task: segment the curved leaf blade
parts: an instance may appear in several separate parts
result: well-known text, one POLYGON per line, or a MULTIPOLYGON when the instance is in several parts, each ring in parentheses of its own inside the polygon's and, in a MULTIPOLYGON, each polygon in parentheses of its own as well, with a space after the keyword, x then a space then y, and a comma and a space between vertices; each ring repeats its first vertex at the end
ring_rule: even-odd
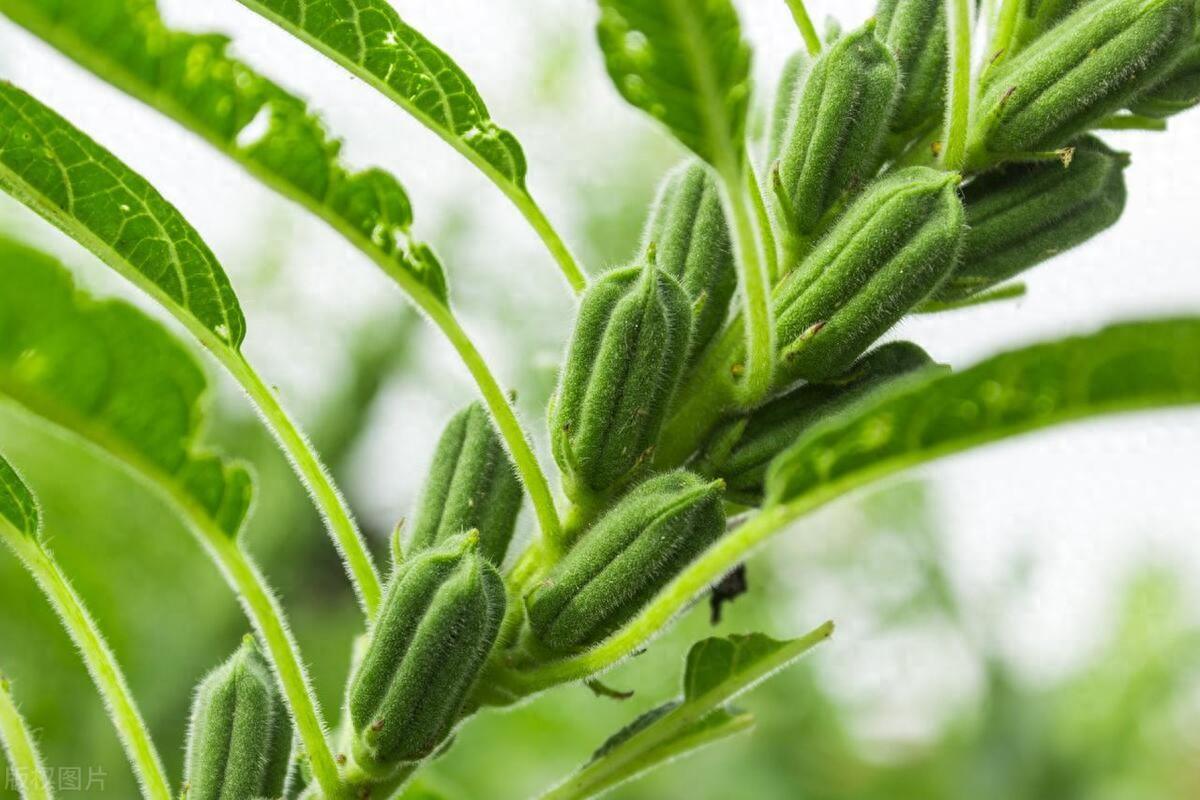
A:
POLYGON ((826 623, 804 636, 793 640, 779 641, 758 633, 704 639, 693 645, 686 657, 682 697, 646 712, 607 740, 580 771, 544 796, 544 800, 573 800, 598 796, 655 768, 698 749, 749 729, 754 723, 751 715, 728 706, 729 702, 780 670, 786 668, 833 634, 833 623, 826 623))
POLYGON ((209 248, 182 215, 144 179, 48 107, 10 83, 0 81, 0 186, 65 232, 84 243, 113 268, 236 350, 245 336, 245 320, 229 280, 209 248))
POLYGON ((452 144, 469 149, 485 165, 510 184, 525 192, 526 159, 515 136, 495 123, 473 82, 450 56, 409 25, 386 0, 239 0, 242 4, 280 26, 356 73, 367 75, 407 111, 452 144))
POLYGON ((229 38, 216 34, 192 34, 167 27, 152 0, 94 0, 86 4, 54 0, 0 0, 0 12, 115 86, 173 118, 248 169, 267 184, 321 216, 387 268, 402 271, 427 288, 444 305, 448 294, 444 272, 430 249, 412 238, 412 208, 406 190, 392 174, 374 167, 355 172, 340 161, 341 142, 330 135, 319 118, 302 101, 227 53, 229 38))
POLYGON ((788 504, 830 485, 859 485, 907 467, 1003 438, 1095 415, 1200 402, 1200 317, 1114 325, 1093 334, 1044 343, 998 355, 961 372, 915 378, 879 392, 807 434, 774 461, 767 476, 767 505, 788 504))
POLYGON ((731 0, 599 0, 601 15, 596 31, 610 77, 625 100, 662 122, 682 143, 721 172, 740 162, 744 148, 744 138, 750 94, 750 48, 742 36, 738 17, 731 0))
MULTIPOLYGON (((227 536, 236 536, 247 514, 253 497, 253 481, 243 465, 228 462, 196 445, 203 425, 207 386, 205 374, 193 357, 167 330, 132 306, 119 301, 96 301, 75 289, 70 273, 52 257, 0 238, 0 333, 0 393, 36 415, 83 438, 182 500, 227 536)), ((0 492, 0 509, 6 493, 0 492)))
POLYGON ((38 538, 40 531, 40 511, 34 495, 18 473, 4 458, 0 455, 0 519, 9 525, 21 535, 32 538, 38 538))

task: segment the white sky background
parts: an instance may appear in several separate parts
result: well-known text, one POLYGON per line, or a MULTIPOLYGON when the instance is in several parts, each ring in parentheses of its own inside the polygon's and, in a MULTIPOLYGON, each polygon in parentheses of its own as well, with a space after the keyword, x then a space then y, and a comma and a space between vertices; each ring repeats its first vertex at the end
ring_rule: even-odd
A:
MULTIPOLYGON (((1084 424, 955 458, 920 471, 934 479, 957 582, 968 597, 986 605, 1020 552, 1033 553, 1030 590, 999 611, 1000 635, 1032 674, 1047 675, 1076 662, 1103 633, 1115 582, 1142 560, 1165 561, 1200 577, 1200 411, 1178 411, 1084 424)), ((55 107, 149 178, 201 231, 241 288, 250 262, 286 243, 286 287, 273 295, 254 295, 247 348, 301 413, 338 363, 338 338, 359 315, 402 303, 401 295, 334 234, 281 201, 191 135, 85 73, 7 22, 0 22, 0 72, 55 107), (260 227, 267 223, 291 231, 290 241, 261 241, 260 227)), ((507 352, 488 312, 496 288, 472 292, 470 275, 499 270, 511 301, 528 309, 523 321, 543 329, 548 351, 531 356, 550 362, 569 325, 565 294, 537 240, 503 198, 445 145, 368 88, 231 0, 160 0, 171 22, 184 29, 225 31, 235 38, 234 53, 309 100, 346 143, 344 154, 353 165, 379 164, 400 176, 412 195, 419 234, 447 215, 469 219, 481 234, 448 265, 456 303, 501 377, 531 355, 507 352)), ((961 366, 1004 347, 1143 315, 1200 312, 1200 111, 1172 122, 1168 134, 1110 134, 1109 141, 1133 151, 1128 207, 1117 229, 1029 274, 1029 295, 1023 300, 907 322, 898 330, 944 361, 961 366)), ((450 52, 475 80, 498 122, 514 129, 530 157, 530 186, 570 242, 573 238, 572 193, 602 186, 607 166, 622 159, 621 144, 660 136, 646 117, 622 103, 608 81, 592 39, 594 7, 584 0, 391 0, 407 19, 450 52), (530 48, 547 38, 578 57, 565 113, 539 111, 531 97, 530 48)), ((383 527, 406 512, 441 421, 472 390, 447 347, 425 335, 423 362, 444 365, 445 386, 396 386, 375 419, 377 432, 358 454, 351 490, 364 516, 383 527)), ((763 88, 798 39, 783 0, 740 0, 763 88)), ((916 674, 928 656, 921 641, 882 643, 850 621, 843 625, 839 641, 853 652, 916 674)), ((835 10, 848 28, 866 18, 874 4, 865 0, 809 0, 816 18, 835 10)), ((77 265, 88 258, 38 222, 29 231, 77 265)), ((86 268, 81 279, 125 293, 123 287, 86 268)), ((7 222, 31 218, 5 202, 0 213, 7 222)), ((813 621, 781 613, 782 632, 813 621)), ((542 418, 527 409, 526 422, 539 428, 542 418)), ((873 680, 860 669, 846 684, 873 680)), ((837 616, 839 598, 832 597, 825 614, 837 616)))

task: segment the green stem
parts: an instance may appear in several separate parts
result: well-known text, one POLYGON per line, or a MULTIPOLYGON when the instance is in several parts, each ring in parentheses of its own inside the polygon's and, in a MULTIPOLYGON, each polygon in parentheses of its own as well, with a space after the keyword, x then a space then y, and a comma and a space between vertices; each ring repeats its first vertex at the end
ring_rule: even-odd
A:
POLYGON ((0 525, 0 534, 25 565, 59 616, 68 634, 78 649, 101 697, 145 797, 151 800, 172 800, 171 790, 160 758, 115 657, 81 599, 71 586, 50 553, 35 539, 21 534, 7 525, 0 525))
POLYGON ((820 53, 822 48, 821 41, 805 5, 804 0, 785 0, 805 42, 809 55, 816 57, 820 53))
POLYGON ((996 17, 995 29, 991 41, 990 49, 987 55, 989 60, 985 67, 985 71, 994 67, 1006 58, 1011 48, 1016 29, 1017 21, 1021 6, 1024 0, 1003 0, 996 17))
POLYGON ((774 285, 780 278, 780 268, 778 247, 775 239, 773 222, 755 171, 752 165, 748 164, 746 170, 747 189, 753 204, 759 230, 762 237, 762 248, 765 254, 768 280, 770 285, 774 285))
POLYGON ((225 347, 210 347, 211 351, 245 390, 269 429, 288 456, 311 495, 333 537, 334 542, 344 563, 360 604, 368 618, 373 617, 380 603, 382 591, 379 574, 343 497, 309 441, 281 404, 276 391, 267 385, 242 354, 225 347))
POLYGON ((1168 126, 1167 120, 1159 118, 1135 114, 1120 114, 1106 117, 1094 126, 1096 129, 1107 130, 1139 130, 1155 132, 1161 132, 1167 130, 1168 126))
MULTIPOLYGON (((210 555, 236 593, 246 614, 265 645, 316 783, 327 798, 340 798, 347 795, 342 785, 337 765, 326 736, 325 725, 308 676, 301 660, 299 647, 285 621, 284 613, 277 599, 249 555, 235 541, 207 527, 196 523, 194 527, 210 555)), ((194 524, 199 520, 193 514, 190 518, 194 524)))
POLYGON ((944 144, 941 154, 941 163, 944 168, 953 171, 961 171, 965 163, 971 110, 971 36, 969 0, 946 0, 948 20, 949 58, 948 100, 944 144))
POLYGON ((738 267, 742 299, 746 356, 743 375, 738 387, 739 401, 745 405, 754 405, 769 392, 774 375, 775 339, 772 309, 770 305, 770 283, 767 273, 767 262, 763 255, 762 244, 744 179, 741 173, 746 167, 744 163, 727 165, 720 170, 723 200, 731 226, 731 234, 738 267))
POLYGON ((551 488, 511 404, 483 358, 450 309, 435 300, 425 304, 419 295, 413 295, 421 308, 446 336, 475 380, 484 402, 492 416, 533 504, 543 541, 553 552, 563 547, 563 532, 551 488))
POLYGON ((15 783, 22 800, 52 800, 53 792, 37 747, 28 727, 15 705, 11 693, 11 688, 7 680, 0 676, 0 743, 9 760, 10 774, 15 776, 15 783))

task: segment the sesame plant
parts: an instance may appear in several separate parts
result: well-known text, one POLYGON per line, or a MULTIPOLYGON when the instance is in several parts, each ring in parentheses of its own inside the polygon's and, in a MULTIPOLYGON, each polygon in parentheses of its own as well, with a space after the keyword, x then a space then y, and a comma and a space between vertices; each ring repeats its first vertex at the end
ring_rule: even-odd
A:
MULTIPOLYGON (((408 112, 487 177, 538 234, 578 311, 546 415, 549 458, 539 458, 532 430, 454 312, 452 272, 415 231, 414 210, 398 178, 378 168, 354 169, 307 103, 228 54, 225 37, 169 29, 151 0, 0 0, 0 12, 98 76, 182 125, 350 241, 446 339, 479 390, 444 427, 412 520, 392 537, 389 564, 377 564, 320 456, 241 346, 250 329, 230 279, 199 233, 154 187, 67 118, 11 83, 0 83, 0 186, 159 304, 242 387, 318 508, 362 610, 362 632, 348 653, 343 707, 333 714, 319 706, 285 612, 241 537, 255 489, 252 468, 202 445, 207 377, 187 342, 129 304, 89 296, 57 261, 16 242, 0 242, 0 396, 114 459, 179 514, 240 601, 252 633, 197 686, 183 757, 183 783, 172 785, 161 745, 152 740, 115 656, 52 552, 38 502, 15 466, 0 458, 0 536, 33 576, 79 650, 146 799, 387 798, 414 791, 421 768, 453 745, 456 728, 568 683, 587 682, 601 699, 622 694, 602 683, 603 672, 641 650, 706 593, 735 594, 724 580, 757 548, 821 506, 900 470, 981 444, 1094 415, 1200 401, 1200 317, 1133 321, 1004 353, 958 371, 938 364, 916 343, 883 340, 901 318, 1012 298, 1026 291, 1017 276, 1115 225, 1126 203, 1124 173, 1131 160, 1097 135, 1106 129, 1164 130, 1171 116, 1200 103, 1200 42, 1197 0, 884 0, 862 28, 818 34, 803 0, 788 0, 802 45, 779 77, 763 142, 751 136, 751 52, 731 0, 597 0, 597 41, 616 91, 681 144, 627 265, 605 270, 581 266, 526 186, 527 156, 515 135, 495 122, 474 84, 445 51, 408 25, 386 0, 238 0, 228 14, 255 12, 278 27, 262 35, 296 37, 408 112), (530 536, 514 537, 523 505, 532 507, 530 536)), ((754 717, 733 701, 831 636, 830 622, 808 631, 747 632, 699 640, 686 655, 679 695, 628 723, 543 797, 561 800, 595 797, 666 762, 749 729, 754 717)), ((0 738, 25 798, 53 797, 31 732, 4 684, 0 685, 0 738)))

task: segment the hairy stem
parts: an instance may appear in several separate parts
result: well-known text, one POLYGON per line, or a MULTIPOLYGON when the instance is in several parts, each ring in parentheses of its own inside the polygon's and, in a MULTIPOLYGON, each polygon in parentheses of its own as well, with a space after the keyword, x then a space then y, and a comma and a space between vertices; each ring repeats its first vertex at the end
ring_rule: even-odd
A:
POLYGON ((787 4, 798 27, 810 55, 816 57, 821 51, 822 47, 820 39, 803 0, 786 0, 787 4))
POLYGON ((143 793, 148 800, 172 800, 171 790, 160 758, 119 665, 95 622, 51 555, 39 542, 4 525, 0 525, 0 535, 18 556, 48 599, 80 653, 87 669, 101 697, 143 793))
POLYGON ((1113 115, 1100 120, 1094 127, 1103 130, 1138 130, 1154 132, 1166 131, 1169 123, 1164 119, 1129 113, 1113 115))
POLYGON ((941 154, 941 163, 944 168, 954 171, 961 171, 965 163, 970 119, 972 87, 971 82, 971 34, 969 0, 945 0, 947 5, 949 57, 948 98, 945 128, 944 144, 941 154))
POLYGON ((8 758, 11 776, 15 776, 15 784, 23 800, 53 800, 53 791, 37 746, 27 725, 15 705, 8 680, 0 676, 0 744, 8 758))
POLYGON ((748 164, 746 171, 747 190, 752 201, 758 226, 762 239, 762 248, 765 255, 767 273, 769 285, 774 285, 780 276, 779 252, 775 237, 772 219, 754 168, 748 164))
POLYGON ((763 257, 763 246, 742 170, 749 169, 744 163, 720 169, 723 202, 729 219, 741 290, 746 359, 738 389, 739 399, 744 405, 753 405, 768 393, 774 376, 775 338, 767 260, 763 257))
POLYGON ((268 386, 242 355, 227 348, 212 348, 213 352, 243 388, 302 479, 333 537, 334 542, 344 563, 360 604, 369 619, 378 609, 382 593, 380 577, 346 502, 306 436, 283 407, 274 389, 268 386))
POLYGON ((193 515, 191 520, 206 549, 238 596, 246 614, 265 646, 316 783, 327 798, 339 798, 347 795, 339 776, 337 765, 326 736, 325 725, 296 642, 286 622, 281 606, 252 559, 236 542, 216 531, 198 523, 198 518, 193 515))

